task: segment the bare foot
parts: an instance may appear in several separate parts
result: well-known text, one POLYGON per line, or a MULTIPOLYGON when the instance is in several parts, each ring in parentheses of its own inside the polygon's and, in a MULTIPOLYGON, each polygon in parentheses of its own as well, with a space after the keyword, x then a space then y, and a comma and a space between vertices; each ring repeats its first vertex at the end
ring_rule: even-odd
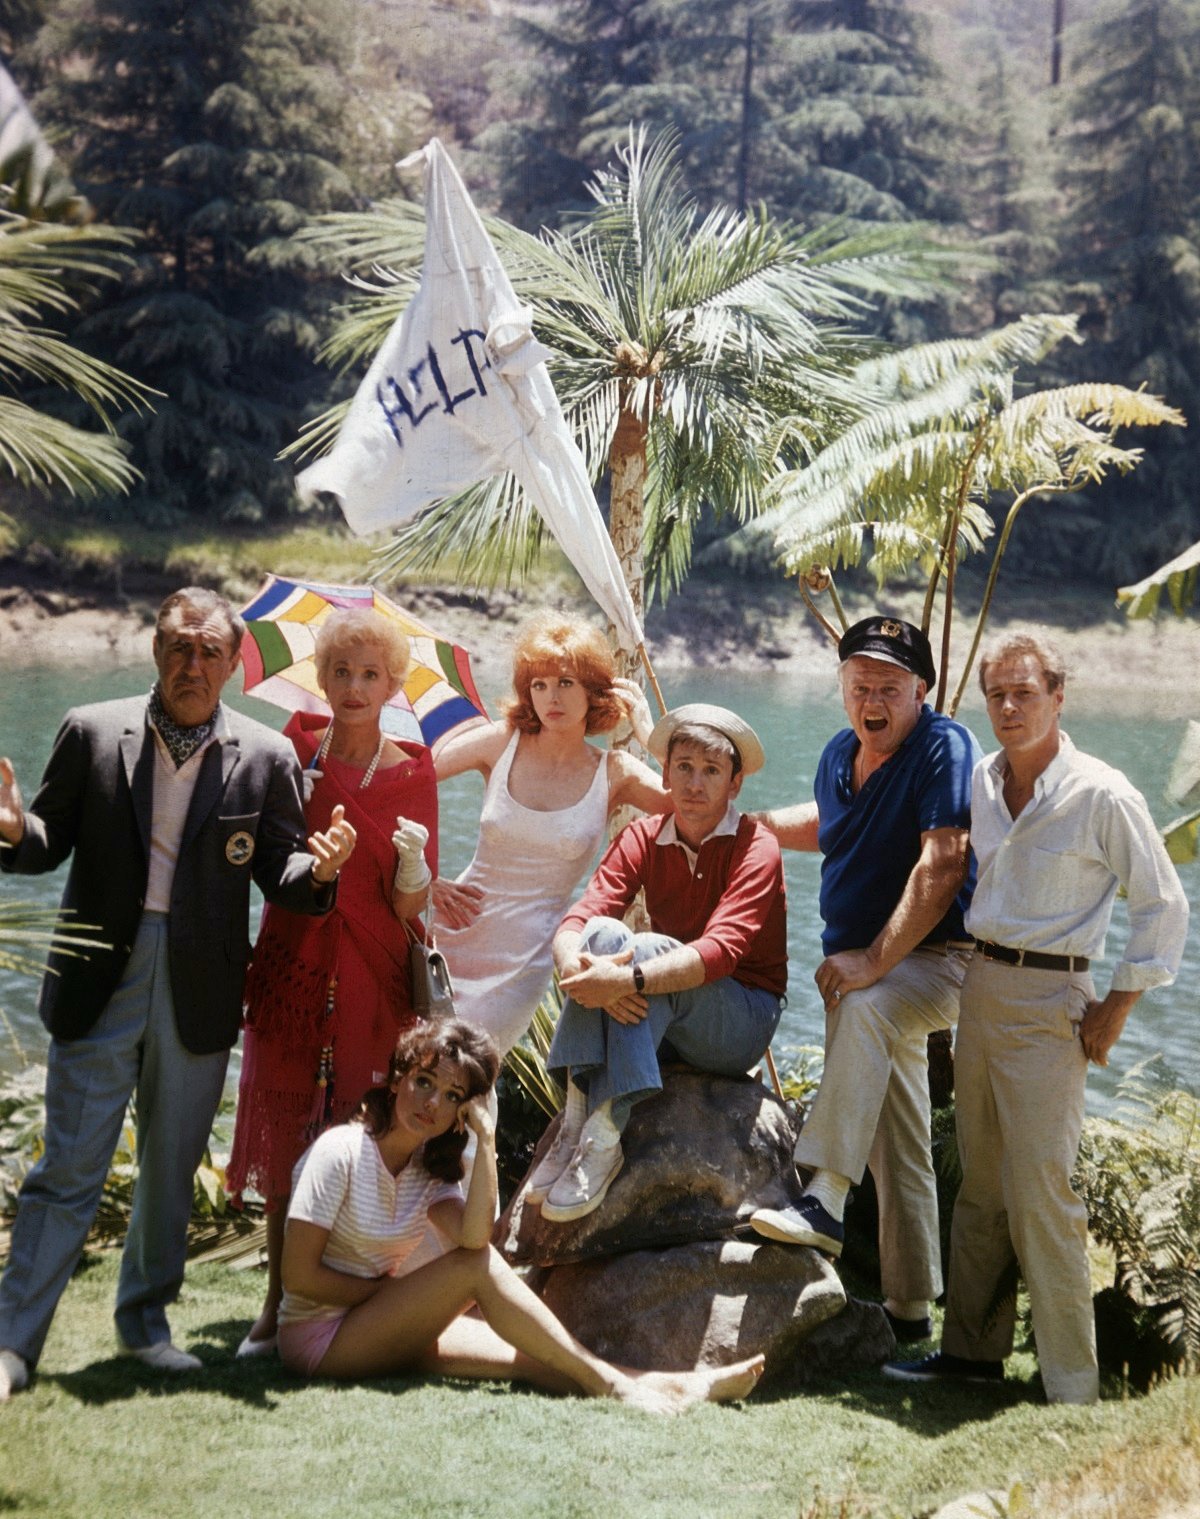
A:
POLYGON ((756 1386, 764 1368, 764 1357, 760 1355, 725 1367, 699 1368, 692 1371, 628 1373, 614 1388, 613 1395, 623 1402, 647 1412, 670 1415, 681 1413, 699 1403, 733 1401, 746 1397, 756 1386))

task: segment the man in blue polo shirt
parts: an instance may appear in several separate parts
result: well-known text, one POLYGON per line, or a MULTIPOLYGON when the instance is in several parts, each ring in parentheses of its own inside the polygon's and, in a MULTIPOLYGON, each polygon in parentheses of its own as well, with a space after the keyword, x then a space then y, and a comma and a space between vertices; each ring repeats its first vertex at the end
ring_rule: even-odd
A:
POLYGON ((842 694, 850 725, 828 743, 818 764, 814 802, 759 816, 786 847, 822 851, 821 908, 825 957, 814 975, 826 1009, 825 1074, 794 1153, 798 1165, 814 1172, 797 1207, 758 1210, 750 1222, 763 1236, 841 1254, 845 1197, 869 1164, 878 1192, 881 1275, 888 1318, 899 1340, 916 1341, 930 1334, 929 1304, 942 1290, 936 1188, 930 1153, 927 1037, 956 1023, 959 991, 970 954, 962 919, 974 884, 968 839, 971 773, 981 750, 968 730, 924 705, 937 677, 928 640, 920 629, 897 618, 874 616, 852 625, 838 645, 842 694))

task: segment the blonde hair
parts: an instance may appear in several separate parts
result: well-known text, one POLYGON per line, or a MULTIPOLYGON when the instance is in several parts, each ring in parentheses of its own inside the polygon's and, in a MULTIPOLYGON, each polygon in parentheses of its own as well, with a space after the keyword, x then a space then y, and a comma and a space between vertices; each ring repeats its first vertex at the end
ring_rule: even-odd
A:
POLYGON ((580 682, 589 697, 585 732, 589 735, 610 732, 626 713, 612 685, 617 671, 612 651, 600 630, 576 616, 554 612, 541 612, 526 620, 518 630, 514 652, 513 685, 516 698, 507 705, 505 714, 510 725, 524 733, 535 734, 542 729, 530 696, 533 678, 566 674, 580 682))
POLYGON ((987 645, 980 657, 979 678, 981 691, 986 695, 986 675, 989 666, 1006 658, 1028 656, 1037 662, 1045 678, 1050 693, 1065 687, 1067 671, 1062 654, 1050 638, 1037 631, 1000 634, 987 645))
POLYGON ((319 628, 315 642, 314 659, 319 685, 325 690, 330 665, 338 652, 374 645, 381 649, 391 689, 388 695, 395 695, 403 684, 409 668, 411 649, 408 637, 394 621, 371 609, 346 608, 335 611, 319 628))

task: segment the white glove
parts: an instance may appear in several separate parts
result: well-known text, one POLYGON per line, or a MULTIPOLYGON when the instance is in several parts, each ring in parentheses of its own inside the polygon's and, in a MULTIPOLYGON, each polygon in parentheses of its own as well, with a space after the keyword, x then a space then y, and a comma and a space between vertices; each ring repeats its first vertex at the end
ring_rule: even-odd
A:
POLYGON ((429 886, 432 876, 423 852, 429 836, 428 829, 416 822, 398 815, 396 829, 391 839, 399 857, 394 882, 394 891, 406 894, 418 892, 429 886))
POLYGON ((324 773, 318 770, 306 769, 302 771, 302 802, 306 806, 312 798, 317 782, 323 779, 324 773))

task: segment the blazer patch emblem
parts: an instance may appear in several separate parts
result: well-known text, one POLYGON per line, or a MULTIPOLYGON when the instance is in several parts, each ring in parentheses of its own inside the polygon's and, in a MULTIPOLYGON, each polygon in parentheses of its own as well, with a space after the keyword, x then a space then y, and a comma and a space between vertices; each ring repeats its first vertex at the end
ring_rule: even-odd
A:
POLYGON ((248 864, 254 854, 255 842, 252 834, 241 829, 230 836, 225 845, 225 855, 228 862, 236 866, 248 864))

